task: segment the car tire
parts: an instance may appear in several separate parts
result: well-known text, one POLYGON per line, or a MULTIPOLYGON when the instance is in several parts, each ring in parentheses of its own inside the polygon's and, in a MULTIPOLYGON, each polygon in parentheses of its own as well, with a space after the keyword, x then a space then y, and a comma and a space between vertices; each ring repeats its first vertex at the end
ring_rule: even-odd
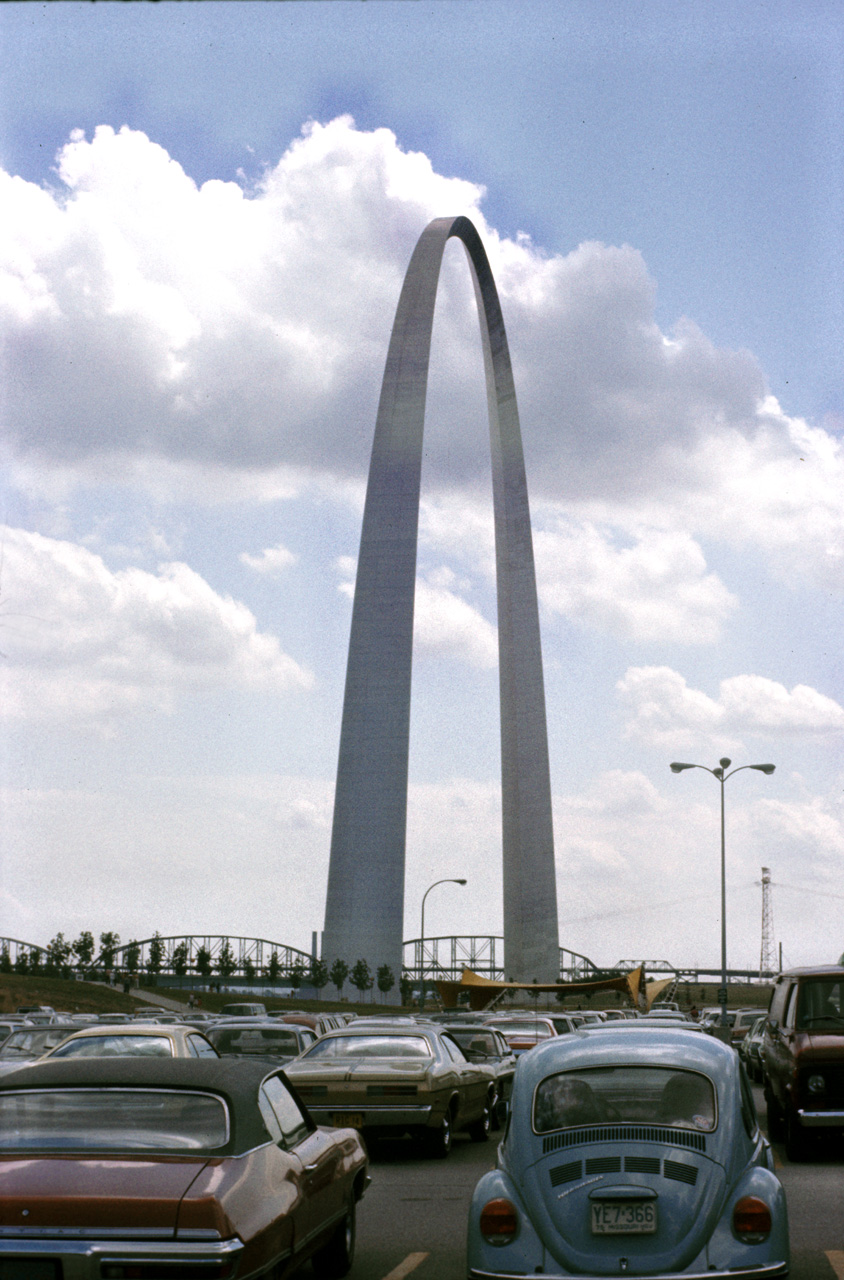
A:
POLYGON ((785 1130, 785 1149, 787 1157, 793 1163, 805 1161, 808 1157, 809 1140, 807 1135, 800 1124, 793 1110, 789 1108, 784 1120, 785 1130))
POLYGON ((785 1129, 785 1118, 783 1112, 772 1091, 766 1085, 764 1095, 767 1113, 767 1127, 769 1139, 774 1142, 782 1142, 786 1136, 785 1129))
POLYGON ((347 1275, 351 1268, 354 1260, 356 1229, 355 1201, 351 1201, 344 1217, 337 1226, 328 1243, 314 1253, 312 1260, 313 1272, 323 1280, 336 1280, 347 1275))
POLYGON ((481 1117, 471 1125, 469 1126, 468 1130, 471 1141, 475 1143, 482 1143, 488 1141, 491 1127, 492 1100, 488 1095, 484 1101, 484 1108, 481 1117))
POLYGON ((428 1131, 426 1138, 426 1151, 431 1158, 444 1159, 449 1155, 452 1143, 452 1130, 451 1115, 448 1110, 443 1117, 440 1125, 435 1129, 428 1131))

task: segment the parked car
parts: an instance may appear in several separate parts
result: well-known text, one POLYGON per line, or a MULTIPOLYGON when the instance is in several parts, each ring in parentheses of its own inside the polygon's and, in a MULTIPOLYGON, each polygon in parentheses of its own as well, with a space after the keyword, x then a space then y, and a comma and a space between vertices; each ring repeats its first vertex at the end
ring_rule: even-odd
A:
POLYGON ((289 1062, 316 1040, 315 1035, 309 1028, 281 1023, 277 1020, 263 1022, 259 1020, 241 1021, 234 1020, 220 1023, 207 1029, 207 1037, 221 1056, 260 1058, 269 1062, 279 1064, 289 1062))
POLYGON ((218 1056, 216 1050, 204 1034, 186 1025, 131 1024, 98 1025, 76 1031, 68 1036, 48 1054, 52 1058, 90 1058, 126 1056, 193 1058, 218 1056))
POLYGON ((468 1223, 468 1272, 474 1280, 540 1273, 554 1277, 614 1275, 669 1277, 786 1276, 789 1268, 789 1242, 785 1195, 773 1169, 772 1149, 759 1128, 751 1090, 736 1053, 717 1039, 667 1026, 640 1030, 636 1022, 580 1033, 546 1042, 519 1061, 508 1126, 495 1169, 482 1176, 473 1196, 468 1223))
POLYGON ((294 1012, 283 1014, 280 1020, 285 1023, 304 1026, 311 1028, 317 1037, 331 1030, 341 1029, 347 1024, 333 1015, 302 1012, 294 1012))
POLYGON ((65 1040, 73 1031, 72 1027, 58 1026, 28 1026, 19 1028, 12 1032, 0 1047, 0 1076, 16 1071, 21 1066, 39 1059, 50 1050, 65 1040))
POLYGON ((766 1014, 766 1010, 758 1008, 737 1010, 731 1029, 731 1042, 736 1047, 743 1041, 758 1018, 766 1014))
POLYGON ((549 1017, 558 1035, 571 1034, 581 1023, 581 1019, 575 1015, 552 1013, 549 1017))
POLYGON ((772 991, 761 1052, 770 1138, 776 1141, 784 1139, 789 1160, 805 1159, 813 1133, 844 1131, 844 965, 794 969, 779 975, 772 991))
POLYGON ((526 1012, 520 1015, 510 1014, 490 1017, 485 1024, 494 1027, 500 1031, 517 1057, 530 1050, 543 1041, 557 1036, 557 1032, 551 1017, 535 1016, 526 1012))
POLYGON ((222 1006, 218 1013, 222 1017, 258 1017, 265 1018, 267 1013, 265 1004, 258 1002, 234 1002, 222 1006))
POLYGON ((354 1130, 319 1130, 279 1071, 270 1072, 260 1063, 120 1057, 112 1060, 46 1060, 0 1081, 0 1273, 25 1277, 63 1276, 68 1280, 98 1280, 102 1277, 287 1276, 310 1256, 317 1275, 334 1278, 348 1273, 354 1252, 355 1209, 368 1181, 366 1151, 354 1130))
POLYGON ((450 1152, 453 1132, 466 1129, 474 1141, 485 1141, 489 1133, 496 1088, 494 1068, 486 1063, 470 1063, 452 1035, 434 1024, 358 1031, 354 1022, 346 1028, 326 1033, 286 1069, 289 1077, 318 1122, 339 1126, 350 1125, 374 1138, 410 1135, 432 1156, 444 1158, 450 1152))
POLYGON ((493 1067, 495 1074, 495 1095, 492 1109, 493 1127, 497 1129, 506 1118, 517 1062, 516 1057, 505 1038, 494 1028, 469 1024, 454 1024, 448 1027, 448 1032, 461 1048, 470 1062, 483 1062, 493 1067))
POLYGON ((745 1036, 737 1045, 737 1050, 743 1061, 750 1079, 761 1083, 763 1078, 763 1071, 761 1059, 761 1048, 766 1020, 766 1014, 757 1018, 745 1036))

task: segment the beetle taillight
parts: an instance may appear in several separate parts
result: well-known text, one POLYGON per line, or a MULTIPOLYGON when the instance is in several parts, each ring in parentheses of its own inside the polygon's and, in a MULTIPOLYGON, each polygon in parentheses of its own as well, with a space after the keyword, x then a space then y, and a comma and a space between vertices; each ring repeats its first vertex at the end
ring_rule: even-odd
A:
POLYGON ((771 1233, 772 1223, 770 1209, 765 1202, 755 1196, 747 1196, 740 1199, 735 1206, 733 1214, 733 1227, 736 1235, 745 1243, 761 1243, 771 1233))
POLYGON ((481 1211, 480 1220, 480 1232, 487 1242, 494 1245, 506 1245, 514 1239, 518 1231, 518 1215, 515 1207, 507 1198, 496 1198, 487 1202, 481 1211))

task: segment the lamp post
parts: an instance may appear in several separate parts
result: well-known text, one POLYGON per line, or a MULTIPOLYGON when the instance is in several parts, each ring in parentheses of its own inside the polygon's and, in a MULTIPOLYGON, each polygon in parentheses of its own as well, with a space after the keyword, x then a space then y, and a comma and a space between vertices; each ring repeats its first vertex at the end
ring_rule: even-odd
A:
POLYGON ((743 769, 752 769, 771 775, 775 770, 775 765, 770 763, 740 766, 726 773, 732 763, 728 757, 720 758, 719 766, 713 769, 701 765, 679 762, 670 763, 671 772, 677 773, 693 768, 701 768, 713 775, 720 784, 721 847, 721 983, 720 995, 722 1039, 728 1039, 727 1001, 726 915, 725 837, 724 783, 727 779, 743 769))
POLYGON ((464 878, 445 878, 432 883, 422 896, 421 913, 421 938, 420 961, 420 989, 419 1006, 420 1012, 424 1012, 425 990, 425 972, 424 949, 425 927, 425 901, 432 889, 443 883, 453 883, 465 886, 468 881, 464 878))

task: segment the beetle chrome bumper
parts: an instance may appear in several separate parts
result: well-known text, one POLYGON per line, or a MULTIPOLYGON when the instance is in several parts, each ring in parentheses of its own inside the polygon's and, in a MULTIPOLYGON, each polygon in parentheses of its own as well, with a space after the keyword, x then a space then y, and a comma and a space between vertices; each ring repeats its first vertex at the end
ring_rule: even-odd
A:
MULTIPOLYGON (((783 1261, 752 1267, 748 1269, 709 1270, 702 1272, 678 1272, 648 1273, 648 1280, 756 1280, 761 1277, 765 1280, 775 1277, 787 1277, 789 1270, 789 1263, 783 1261)), ((524 1276, 524 1272, 476 1270, 471 1268, 468 1274, 468 1280, 514 1280, 518 1276, 524 1276)), ((542 1272, 542 1280, 607 1280, 606 1272, 599 1275, 587 1275, 581 1272, 573 1273, 542 1272)), ((631 1270, 628 1274, 633 1278, 637 1273, 631 1270)))

